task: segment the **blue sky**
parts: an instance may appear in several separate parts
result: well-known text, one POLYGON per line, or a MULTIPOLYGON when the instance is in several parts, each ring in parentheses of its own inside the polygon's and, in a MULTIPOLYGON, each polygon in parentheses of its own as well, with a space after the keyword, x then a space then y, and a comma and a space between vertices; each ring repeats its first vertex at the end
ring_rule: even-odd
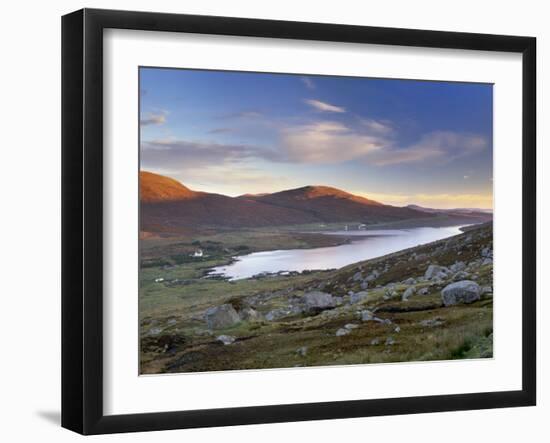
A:
POLYGON ((141 168, 176 178, 191 189, 235 196, 245 193, 273 192, 307 185, 328 185, 397 206, 413 203, 434 207, 492 207, 492 85, 480 84, 320 76, 148 68, 140 68, 140 94, 141 168))

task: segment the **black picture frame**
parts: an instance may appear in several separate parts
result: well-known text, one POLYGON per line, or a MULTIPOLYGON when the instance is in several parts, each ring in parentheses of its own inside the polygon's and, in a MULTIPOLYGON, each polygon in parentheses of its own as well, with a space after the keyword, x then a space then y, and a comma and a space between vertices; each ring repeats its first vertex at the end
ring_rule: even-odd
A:
POLYGON ((524 37, 311 23, 142 12, 83 9, 64 16, 62 20, 62 426, 82 434, 96 434, 295 421, 526 406, 536 405, 536 75, 536 38, 524 37), (103 301, 102 297, 103 241, 103 110, 103 31, 108 28, 307 40, 509 52, 522 54, 523 74, 522 123, 523 191, 522 347, 522 390, 511 391, 330 402, 118 415, 103 415, 103 301))

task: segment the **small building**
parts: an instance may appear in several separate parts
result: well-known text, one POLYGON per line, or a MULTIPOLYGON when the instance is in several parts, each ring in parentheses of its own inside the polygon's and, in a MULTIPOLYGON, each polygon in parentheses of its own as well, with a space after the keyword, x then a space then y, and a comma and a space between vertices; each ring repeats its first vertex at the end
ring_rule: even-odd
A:
POLYGON ((197 249, 193 254, 190 255, 193 257, 203 257, 203 251, 201 249, 197 249))

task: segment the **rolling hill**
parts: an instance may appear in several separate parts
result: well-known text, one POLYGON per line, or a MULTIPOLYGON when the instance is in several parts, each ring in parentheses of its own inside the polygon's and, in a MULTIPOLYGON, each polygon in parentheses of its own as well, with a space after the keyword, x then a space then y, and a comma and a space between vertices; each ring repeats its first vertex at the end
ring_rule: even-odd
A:
POLYGON ((352 221, 373 222, 389 221, 413 218, 425 218, 427 214, 408 208, 402 208, 386 205, 379 202, 351 194, 335 188, 324 186, 308 186, 294 189, 259 196, 243 197, 247 199, 281 208, 299 210, 322 222, 348 222, 352 221))
POLYGON ((178 233, 188 229, 205 228, 243 228, 321 223, 358 222, 367 224, 436 218, 439 214, 424 211, 409 207, 398 207, 387 205, 334 188, 323 186, 309 186, 268 194, 247 194, 237 197, 231 197, 219 194, 194 191, 171 178, 145 171, 140 171, 141 218, 141 232, 178 233))
POLYGON ((140 201, 146 203, 154 203, 186 200, 198 197, 200 194, 189 189, 176 180, 171 178, 145 171, 140 171, 140 201))

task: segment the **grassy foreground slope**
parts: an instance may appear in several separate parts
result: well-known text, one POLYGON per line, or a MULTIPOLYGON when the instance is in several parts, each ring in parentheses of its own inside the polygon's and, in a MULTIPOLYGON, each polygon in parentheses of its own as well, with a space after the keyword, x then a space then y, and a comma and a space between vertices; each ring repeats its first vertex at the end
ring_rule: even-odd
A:
MULTIPOLYGON (((454 237, 348 266, 339 270, 307 273, 294 276, 276 276, 231 282, 204 278, 206 270, 227 258, 223 251, 236 245, 223 243, 222 236, 218 246, 221 252, 197 261, 158 263, 151 261, 140 273, 140 321, 141 373, 151 373, 270 368, 492 357, 493 296, 492 291, 492 225, 485 225, 454 237), (474 280, 481 289, 481 297, 472 303, 443 306, 441 290, 453 281, 474 280), (227 304, 237 318, 220 327, 210 327, 205 318, 205 311, 227 304), (311 294, 330 294, 331 306, 309 308, 306 302, 311 294)), ((154 257, 153 251, 176 246, 157 244, 146 250, 154 257)))

